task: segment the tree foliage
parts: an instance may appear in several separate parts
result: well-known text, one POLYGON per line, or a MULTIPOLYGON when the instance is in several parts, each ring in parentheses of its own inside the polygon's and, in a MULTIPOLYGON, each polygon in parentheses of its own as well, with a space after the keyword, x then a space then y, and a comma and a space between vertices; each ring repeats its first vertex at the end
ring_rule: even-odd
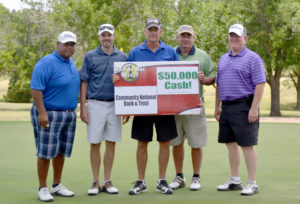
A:
POLYGON ((299 0, 184 0, 54 0, 42 1, 24 0, 31 8, 10 12, 0 4, 0 22, 1 26, 0 35, 1 39, 0 46, 0 73, 10 77, 9 89, 5 97, 6 101, 22 102, 31 101, 29 85, 32 70, 35 64, 40 58, 54 50, 58 34, 66 29, 75 33, 78 38, 78 44, 73 57, 79 69, 86 52, 96 47, 99 43, 97 36, 99 24, 110 23, 116 27, 116 35, 115 46, 129 54, 130 49, 144 41, 144 34, 145 20, 149 17, 159 17, 163 24, 163 31, 162 40, 168 44, 176 46, 176 31, 179 25, 189 24, 194 27, 196 34, 196 46, 205 50, 211 57, 216 66, 220 56, 229 51, 227 35, 229 26, 234 23, 244 24, 248 31, 248 37, 247 46, 261 56, 265 62, 267 81, 271 88, 271 115, 280 115, 280 78, 283 73, 289 74, 298 93, 298 108, 300 104, 299 71, 300 41, 299 29, 300 21, 300 5, 299 0))

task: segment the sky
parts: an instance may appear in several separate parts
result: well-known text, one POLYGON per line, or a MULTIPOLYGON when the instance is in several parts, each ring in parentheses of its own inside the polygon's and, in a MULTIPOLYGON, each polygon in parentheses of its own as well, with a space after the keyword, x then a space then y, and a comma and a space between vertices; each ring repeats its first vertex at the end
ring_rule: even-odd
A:
POLYGON ((0 0, 0 4, 1 3, 10 10, 12 11, 13 9, 16 10, 20 10, 25 7, 20 0, 0 0))

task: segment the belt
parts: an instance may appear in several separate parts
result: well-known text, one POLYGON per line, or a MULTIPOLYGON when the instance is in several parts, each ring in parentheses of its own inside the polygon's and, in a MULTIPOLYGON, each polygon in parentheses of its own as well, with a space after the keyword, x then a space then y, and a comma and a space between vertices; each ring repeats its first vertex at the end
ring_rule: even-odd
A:
POLYGON ((109 102, 113 102, 114 100, 114 98, 110 99, 99 99, 93 98, 89 98, 87 99, 99 101, 109 102))
POLYGON ((252 102, 253 98, 253 95, 248 95, 248 96, 241 98, 230 101, 228 100, 224 100, 223 99, 222 104, 228 105, 240 103, 245 102, 252 102))
POLYGON ((70 110, 55 110, 53 111, 62 112, 73 112, 75 110, 71 109, 68 109, 70 110))

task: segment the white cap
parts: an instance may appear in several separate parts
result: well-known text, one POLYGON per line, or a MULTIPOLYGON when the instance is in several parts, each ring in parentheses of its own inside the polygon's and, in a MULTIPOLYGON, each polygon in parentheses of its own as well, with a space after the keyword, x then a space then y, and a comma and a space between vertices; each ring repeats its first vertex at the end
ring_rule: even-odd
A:
POLYGON ((112 34, 113 35, 115 31, 114 26, 110 24, 103 24, 99 26, 98 33, 100 35, 104 32, 106 31, 112 34))
POLYGON ((239 24, 236 24, 232 25, 229 29, 228 34, 233 33, 238 34, 236 35, 241 36, 246 35, 246 31, 244 27, 242 26, 244 25, 239 24))
POLYGON ((73 33, 69 31, 65 31, 61 33, 58 38, 58 42, 65 43, 69 42, 73 42, 76 43, 77 41, 76 35, 73 33))

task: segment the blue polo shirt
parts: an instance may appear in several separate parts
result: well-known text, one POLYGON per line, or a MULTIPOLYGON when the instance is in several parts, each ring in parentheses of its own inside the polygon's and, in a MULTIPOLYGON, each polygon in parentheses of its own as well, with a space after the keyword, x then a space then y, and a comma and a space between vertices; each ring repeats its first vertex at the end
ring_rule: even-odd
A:
POLYGON ((122 62, 127 60, 126 54, 120 51, 114 47, 113 53, 109 55, 103 52, 100 45, 95 49, 87 52, 80 72, 80 79, 83 81, 88 82, 87 91, 87 98, 89 99, 106 100, 110 100, 114 99, 114 85, 112 82, 112 75, 114 72, 114 62, 122 62))
POLYGON ((35 66, 32 75, 30 87, 34 90, 39 90, 43 92, 43 100, 46 110, 73 110, 77 107, 78 101, 78 96, 80 84, 79 73, 73 60, 70 58, 67 60, 58 55, 56 51, 53 51, 53 53, 46 56, 39 60, 35 66))
POLYGON ((160 45, 158 49, 154 52, 147 47, 146 42, 148 41, 146 41, 141 45, 137 46, 132 49, 129 54, 128 61, 179 61, 179 58, 174 49, 174 48, 168 45, 167 45, 161 41, 159 41, 160 43, 160 45))

